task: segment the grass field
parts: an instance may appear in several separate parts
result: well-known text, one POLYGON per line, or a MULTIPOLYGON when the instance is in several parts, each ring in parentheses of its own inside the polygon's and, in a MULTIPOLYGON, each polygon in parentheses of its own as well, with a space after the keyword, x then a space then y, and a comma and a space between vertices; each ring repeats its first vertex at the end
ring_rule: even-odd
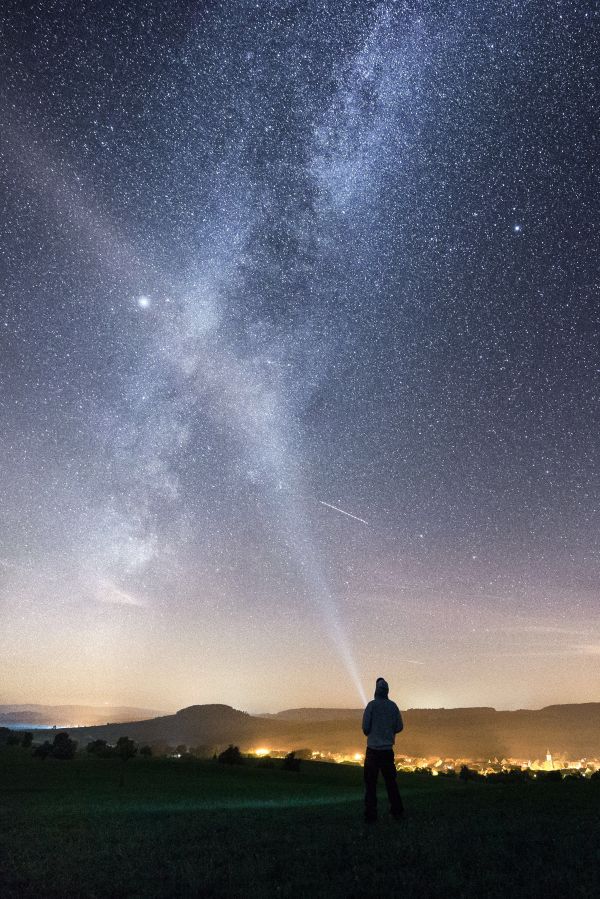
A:
POLYGON ((434 897, 571 897, 600 895, 600 784, 587 782, 492 784, 410 775, 398 775, 407 814, 402 824, 391 820, 381 795, 379 823, 366 827, 362 821, 362 773, 359 767, 304 763, 299 773, 257 767, 252 761, 236 768, 195 760, 132 759, 125 766, 125 784, 120 787, 121 760, 78 757, 72 761, 32 759, 25 750, 8 748, 0 753, 0 893, 1 897, 234 896, 340 897, 377 896, 434 897))

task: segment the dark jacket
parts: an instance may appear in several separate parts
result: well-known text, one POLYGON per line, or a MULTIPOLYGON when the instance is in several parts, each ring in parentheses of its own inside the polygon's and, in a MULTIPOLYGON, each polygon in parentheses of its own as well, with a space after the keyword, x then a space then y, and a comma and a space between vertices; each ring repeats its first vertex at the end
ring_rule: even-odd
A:
POLYGON ((395 735, 403 730, 403 721, 397 705, 387 697, 387 690, 376 689, 375 698, 368 703, 364 711, 362 726, 363 732, 367 737, 367 748, 382 750, 392 749, 395 741, 395 735))

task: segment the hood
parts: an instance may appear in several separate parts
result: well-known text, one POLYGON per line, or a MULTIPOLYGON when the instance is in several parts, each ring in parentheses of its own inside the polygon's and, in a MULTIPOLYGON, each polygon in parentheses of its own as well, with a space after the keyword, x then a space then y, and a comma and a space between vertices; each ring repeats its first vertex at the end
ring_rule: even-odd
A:
POLYGON ((389 688, 388 684, 383 677, 379 677, 376 681, 375 694, 375 698, 388 698, 389 688))

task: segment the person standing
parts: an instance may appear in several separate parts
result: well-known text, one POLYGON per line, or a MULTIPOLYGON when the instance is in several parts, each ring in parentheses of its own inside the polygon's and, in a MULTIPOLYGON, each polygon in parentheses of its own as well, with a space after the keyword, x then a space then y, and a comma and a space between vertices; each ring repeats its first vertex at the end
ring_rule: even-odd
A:
POLYGON ((363 733, 367 736, 367 746, 364 764, 365 802, 365 821, 370 823, 377 820, 377 794, 376 790, 379 771, 382 773, 388 794, 391 815, 398 821, 403 817, 403 806, 396 780, 397 773, 395 768, 394 749, 395 735, 403 730, 403 721, 397 705, 388 698, 389 688, 383 676, 376 679, 374 699, 369 702, 364 710, 362 726, 363 733))

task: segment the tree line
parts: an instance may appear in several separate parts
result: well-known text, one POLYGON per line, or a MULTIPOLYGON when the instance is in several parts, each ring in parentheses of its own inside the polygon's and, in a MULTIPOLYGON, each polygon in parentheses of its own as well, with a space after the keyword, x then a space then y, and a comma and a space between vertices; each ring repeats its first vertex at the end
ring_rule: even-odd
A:
MULTIPOLYGON (((211 750, 208 746, 188 747, 182 743, 175 747, 164 745, 154 747, 146 744, 139 745, 127 736, 122 736, 114 745, 103 739, 93 740, 86 745, 85 752, 91 757, 102 759, 117 758, 125 762, 135 757, 149 758, 154 755, 179 758, 212 758, 222 764, 233 765, 242 764, 250 757, 258 768, 272 768, 276 766, 275 759, 268 755, 257 759, 242 753, 238 746, 231 744, 223 751, 211 750)), ((588 780, 600 783, 600 769, 587 776, 577 769, 538 771, 515 769, 483 774, 463 764, 458 771, 451 770, 436 772, 439 777, 458 778, 465 784, 471 781, 509 783, 539 781, 588 780)), ((46 740, 38 745, 33 745, 33 734, 28 731, 18 732, 0 726, 0 745, 31 749, 34 757, 43 760, 49 758, 67 760, 75 758, 79 744, 65 731, 56 732, 52 741, 46 740)), ((277 767, 289 771, 299 771, 302 759, 310 758, 310 750, 294 750, 287 754, 277 767)), ((432 768, 419 768, 409 773, 422 776, 432 776, 432 768)))

